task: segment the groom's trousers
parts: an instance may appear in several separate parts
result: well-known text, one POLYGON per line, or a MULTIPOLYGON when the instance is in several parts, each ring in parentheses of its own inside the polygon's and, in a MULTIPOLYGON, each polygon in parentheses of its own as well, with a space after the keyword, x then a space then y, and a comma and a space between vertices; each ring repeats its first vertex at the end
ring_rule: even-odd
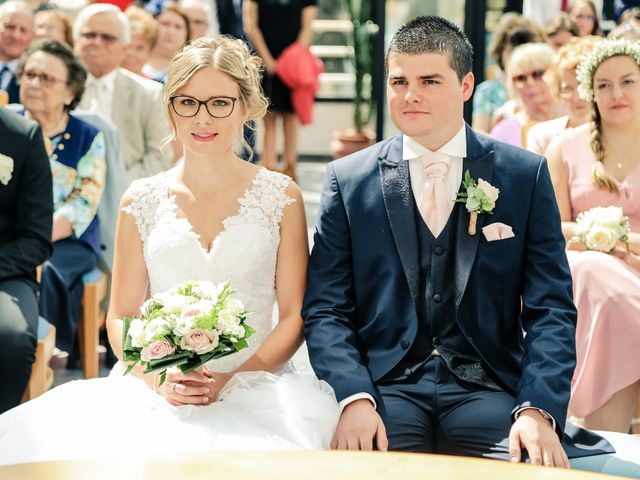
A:
POLYGON ((377 385, 382 401, 378 408, 384 422, 389 442, 389 450, 411 452, 448 454, 483 457, 508 460, 508 438, 512 423, 511 414, 514 404, 514 397, 503 391, 492 390, 460 380, 449 371, 442 357, 435 355, 406 378, 377 385))

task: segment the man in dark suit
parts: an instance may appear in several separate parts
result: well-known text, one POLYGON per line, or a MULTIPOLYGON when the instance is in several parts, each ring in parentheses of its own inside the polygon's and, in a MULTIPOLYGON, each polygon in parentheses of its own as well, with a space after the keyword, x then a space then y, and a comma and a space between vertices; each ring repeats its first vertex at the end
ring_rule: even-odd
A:
POLYGON ((521 461, 528 455, 532 463, 568 467, 567 451, 572 458, 611 450, 608 444, 597 436, 568 424, 564 434, 570 383, 575 363, 575 310, 558 209, 545 159, 475 133, 463 120, 463 104, 473 95, 472 48, 464 34, 452 23, 439 17, 419 17, 402 27, 392 39, 386 59, 388 74, 387 94, 390 117, 402 133, 328 166, 309 269, 309 281, 302 312, 311 363, 318 377, 327 381, 334 389, 342 411, 332 448, 394 450, 469 455, 521 461), (475 231, 467 204, 454 202, 457 193, 481 194, 461 184, 466 172, 484 193, 475 231))
POLYGON ((0 391, 0 413, 18 405, 28 382, 35 353, 37 323, 38 319, 36 267, 45 261, 51 252, 51 239, 53 213, 52 176, 41 130, 38 125, 0 107, 0 377, 2 384, 0 391))
POLYGON ((19 60, 33 38, 33 15, 30 8, 26 2, 19 0, 10 0, 0 5, 0 90, 5 91, 4 103, 19 103, 19 87, 17 82, 16 73, 19 60))

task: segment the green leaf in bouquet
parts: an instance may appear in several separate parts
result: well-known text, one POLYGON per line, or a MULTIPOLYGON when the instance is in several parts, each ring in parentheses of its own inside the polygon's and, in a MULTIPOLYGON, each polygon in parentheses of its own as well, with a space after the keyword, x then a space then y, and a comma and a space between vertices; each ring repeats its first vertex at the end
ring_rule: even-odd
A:
POLYGON ((256 330, 249 325, 245 323, 243 323, 241 324, 245 331, 245 338, 247 338, 254 334, 256 330))
POLYGON ((133 362, 135 363, 130 363, 125 371, 123 375, 124 376, 128 374, 134 369, 138 362, 133 362))
POLYGON ((232 344, 234 349, 237 351, 241 350, 248 347, 248 343, 245 339, 241 339, 232 344))
POLYGON ((162 370, 159 375, 159 382, 158 387, 162 385, 166 380, 166 369, 164 370, 162 370))
POLYGON ((144 373, 148 373, 178 365, 183 362, 192 355, 192 352, 182 352, 159 359, 146 362, 147 367, 144 373))

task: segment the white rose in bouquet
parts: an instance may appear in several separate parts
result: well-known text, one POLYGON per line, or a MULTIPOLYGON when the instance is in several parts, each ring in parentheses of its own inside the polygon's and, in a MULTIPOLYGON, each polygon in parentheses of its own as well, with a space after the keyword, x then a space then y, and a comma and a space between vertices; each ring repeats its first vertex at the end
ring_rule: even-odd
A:
POLYGON ((173 329, 175 322, 169 317, 158 317, 151 320, 146 324, 144 328, 144 332, 146 344, 148 344, 155 340, 170 334, 173 329))
POLYGON ((617 236, 612 229, 601 226, 595 226, 585 235, 585 243, 588 249, 604 252, 609 252, 615 245, 617 240, 617 236))
POLYGON ((163 304, 163 308, 167 310, 172 313, 179 314, 184 307, 189 304, 192 298, 187 296, 175 293, 177 294, 159 294, 155 296, 155 299, 163 304))
POLYGON ((218 318, 218 322, 217 327, 219 332, 224 335, 228 335, 234 337, 240 337, 244 335, 244 328, 240 326, 240 318, 229 309, 224 309, 219 312, 218 318))
POLYGON ((146 346, 146 339, 143 320, 136 318, 130 322, 128 333, 131 338, 131 343, 133 347, 140 348, 146 346))
POLYGON ((173 334, 177 337, 183 337, 193 329, 194 317, 181 317, 176 320, 176 324, 173 330, 173 334))

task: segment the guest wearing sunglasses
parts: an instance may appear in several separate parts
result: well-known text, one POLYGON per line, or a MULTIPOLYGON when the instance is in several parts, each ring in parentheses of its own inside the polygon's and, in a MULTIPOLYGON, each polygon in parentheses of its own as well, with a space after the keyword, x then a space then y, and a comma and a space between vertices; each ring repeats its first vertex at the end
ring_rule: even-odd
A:
POLYGON ((563 109, 553 96, 545 77, 546 70, 551 66, 555 54, 551 47, 543 43, 533 43, 516 47, 510 57, 507 66, 507 89, 511 98, 516 101, 517 107, 514 114, 499 121, 489 134, 493 137, 510 144, 525 148, 528 130, 537 123, 559 117, 563 114, 563 109))
POLYGON ((81 11, 74 24, 75 49, 88 71, 87 89, 79 108, 102 115, 113 122, 120 132, 122 139, 123 155, 130 180, 155 174, 169 167, 174 153, 169 149, 160 148, 168 136, 168 125, 162 109, 162 86, 158 83, 134 74, 120 67, 131 39, 130 23, 126 15, 113 5, 97 3, 88 6, 81 11))
POLYGON ((54 206, 52 236, 53 252, 49 260, 42 264, 41 285, 39 304, 40 315, 56 326, 56 346, 63 351, 72 353, 83 292, 82 275, 96 267, 100 253, 99 222, 97 216, 98 205, 104 188, 106 173, 105 146, 102 134, 97 128, 69 114, 78 104, 83 93, 87 72, 68 46, 56 40, 38 40, 30 46, 18 67, 20 83, 20 101, 24 107, 20 113, 39 124, 49 147, 49 161, 53 178, 53 200, 54 206))

